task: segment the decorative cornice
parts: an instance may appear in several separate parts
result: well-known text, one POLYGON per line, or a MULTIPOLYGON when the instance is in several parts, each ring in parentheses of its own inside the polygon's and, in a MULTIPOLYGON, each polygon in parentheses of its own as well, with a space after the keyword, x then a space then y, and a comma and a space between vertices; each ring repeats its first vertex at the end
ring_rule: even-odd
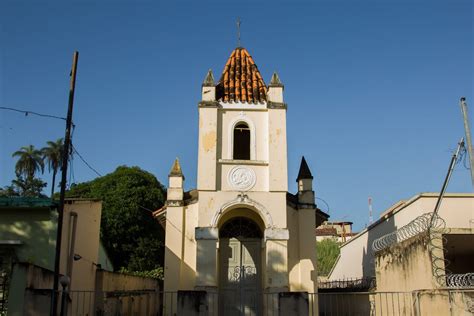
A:
POLYGON ((213 227, 196 227, 195 230, 195 239, 198 240, 217 240, 219 237, 219 232, 217 228, 213 227))
POLYGON ((267 107, 270 109, 287 109, 287 104, 285 103, 278 102, 274 102, 268 101, 267 103, 267 107))
POLYGON ((312 203, 298 203, 297 206, 298 209, 316 209, 316 204, 312 203))
POLYGON ((184 206, 184 201, 182 200, 167 200, 165 204, 166 204, 167 207, 177 207, 184 206))
POLYGON ((219 106, 219 102, 217 101, 201 101, 198 103, 198 107, 201 108, 218 108, 219 106))
POLYGON ((267 240, 289 240, 289 231, 288 229, 276 228, 269 228, 264 230, 264 239, 267 240))

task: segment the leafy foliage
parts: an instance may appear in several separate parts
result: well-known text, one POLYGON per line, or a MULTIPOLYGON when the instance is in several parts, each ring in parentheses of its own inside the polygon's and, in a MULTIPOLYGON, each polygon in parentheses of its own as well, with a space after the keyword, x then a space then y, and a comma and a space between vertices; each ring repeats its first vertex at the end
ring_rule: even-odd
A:
POLYGON ((339 245, 340 245, 336 240, 332 239, 324 239, 323 241, 318 241, 316 245, 317 257, 317 263, 318 267, 319 275, 323 276, 327 276, 331 270, 336 261, 337 257, 338 257, 340 252, 339 245))
POLYGON ((11 157, 19 157, 19 158, 15 166, 15 172, 18 177, 22 176, 27 179, 34 178, 35 173, 38 171, 44 172, 44 163, 41 151, 36 149, 32 144, 28 146, 24 146, 19 150, 13 153, 11 157))
POLYGON ((12 196, 35 197, 45 197, 41 192, 47 184, 40 179, 35 177, 35 174, 39 171, 44 172, 44 163, 42 153, 41 151, 36 149, 33 145, 20 147, 20 149, 12 154, 12 157, 18 157, 15 167, 15 172, 17 179, 12 180, 12 184, 0 190, 0 196, 12 196))
POLYGON ((0 197, 6 197, 19 196, 19 194, 12 185, 8 186, 3 187, 5 188, 0 188, 0 197))
POLYGON ((47 184, 38 178, 24 178, 20 175, 14 180, 12 180, 12 185, 8 186, 7 185, 4 189, 0 189, 0 196, 11 196, 32 197, 46 197, 41 193, 43 189, 47 184))
POLYGON ((55 185, 56 179, 57 171, 62 168, 62 155, 64 147, 63 139, 61 138, 54 142, 52 141, 48 141, 47 146, 41 149, 43 160, 47 162, 48 166, 48 171, 53 173, 52 177, 51 194, 51 198, 54 194, 55 185))
POLYGON ((164 272, 162 267, 158 267, 158 268, 152 270, 146 271, 130 271, 126 268, 122 268, 118 271, 121 273, 126 274, 143 277, 152 278, 160 280, 164 280, 164 272))
POLYGON ((105 247, 115 267, 122 267, 130 271, 150 271, 158 268, 163 262, 163 249, 164 233, 162 228, 153 217, 151 212, 162 206, 165 199, 164 188, 153 175, 137 167, 120 166, 112 173, 89 182, 82 183, 72 186, 66 197, 97 198, 103 200, 101 227, 101 236, 105 247))

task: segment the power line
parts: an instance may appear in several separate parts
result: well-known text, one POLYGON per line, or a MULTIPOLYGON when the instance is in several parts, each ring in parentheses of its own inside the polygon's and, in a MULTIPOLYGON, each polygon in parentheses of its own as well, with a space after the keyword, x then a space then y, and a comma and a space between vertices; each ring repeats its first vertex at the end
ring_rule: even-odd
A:
MULTIPOLYGON (((94 168, 82 157, 73 144, 71 144, 72 149, 73 151, 84 163, 88 167, 99 176, 103 176, 94 168)), ((150 212, 153 216, 154 211, 150 209, 138 204, 138 207, 144 210, 150 212)), ((72 163, 72 160, 71 161, 72 163)))
POLYGON ((72 148, 74 153, 76 153, 78 157, 82 160, 85 165, 100 177, 102 176, 99 172, 88 163, 77 150, 74 145, 71 144, 72 148))
POLYGON ((28 116, 30 114, 42 117, 53 118, 55 119, 66 120, 66 118, 48 114, 44 114, 32 111, 26 110, 22 110, 14 108, 0 106, 0 109, 12 111, 25 114, 25 116, 28 116))
POLYGON ((330 208, 328 203, 323 199, 318 197, 316 197, 316 199, 321 201, 325 204, 327 208, 327 212, 329 213, 330 212, 330 208))

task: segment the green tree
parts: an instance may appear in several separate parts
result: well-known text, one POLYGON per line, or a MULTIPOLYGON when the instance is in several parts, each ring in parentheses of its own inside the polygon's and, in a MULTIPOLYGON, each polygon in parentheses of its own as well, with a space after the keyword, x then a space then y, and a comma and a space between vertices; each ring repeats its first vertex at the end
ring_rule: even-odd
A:
POLYGON ((56 179, 57 171, 62 168, 62 154, 64 145, 62 137, 54 142, 49 140, 46 147, 42 148, 41 153, 42 151, 43 160, 47 162, 48 167, 48 171, 53 173, 52 177, 51 194, 51 198, 53 197, 55 188, 56 179))
POLYGON ((19 194, 11 184, 10 186, 6 186, 2 189, 0 189, 0 197, 6 197, 19 196, 19 194))
POLYGON ((20 175, 14 180, 12 180, 12 185, 11 187, 14 192, 17 192, 18 195, 24 197, 46 197, 42 194, 42 190, 46 187, 47 183, 38 178, 32 177, 34 178, 24 178, 20 175))
POLYGON ((36 149, 35 149, 33 145, 24 146, 19 150, 13 153, 11 157, 19 157, 19 158, 15 166, 15 171, 17 176, 23 175, 26 178, 34 178, 35 173, 38 171, 44 172, 44 163, 41 151, 36 149))
POLYGON ((157 209, 163 205, 165 198, 164 188, 153 175, 137 167, 120 166, 112 173, 85 183, 74 185, 67 193, 67 197, 96 198, 103 200, 101 227, 101 237, 109 255, 117 270, 124 268, 130 271, 149 271, 158 268, 163 262, 163 250, 164 232, 161 226, 153 217, 151 212, 157 209))
POLYGON ((340 252, 339 244, 336 240, 332 239, 325 239, 316 243, 317 258, 317 262, 319 275, 323 276, 327 276, 335 263, 340 252))

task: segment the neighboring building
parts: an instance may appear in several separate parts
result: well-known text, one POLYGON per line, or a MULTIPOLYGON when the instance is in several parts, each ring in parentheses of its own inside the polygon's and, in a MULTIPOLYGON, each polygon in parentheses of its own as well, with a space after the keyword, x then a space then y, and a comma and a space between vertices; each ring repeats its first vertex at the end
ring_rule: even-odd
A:
MULTIPOLYGON (((57 203, 49 199, 35 198, 0 198, 0 246, 1 268, 3 273, 8 276, 9 286, 5 287, 5 291, 9 291, 8 298, 8 315, 22 315, 26 286, 26 275, 28 271, 24 269, 25 265, 33 265, 46 271, 54 271, 55 250, 57 226, 57 203)), ((63 227, 60 274, 71 275, 71 290, 95 290, 95 273, 98 266, 106 269, 111 267, 105 251, 100 251, 100 243, 101 201, 87 199, 67 199, 65 205, 63 227), (72 258, 76 255, 76 260, 72 258)))
POLYGON ((179 162, 175 161, 170 173, 166 207, 154 213, 162 223, 165 216, 166 236, 164 292, 174 292, 181 290, 202 290, 217 294, 219 314, 229 314, 238 309, 260 314, 266 307, 261 292, 274 293, 292 291, 317 292, 316 258, 314 232, 316 221, 328 220, 326 214, 317 211, 312 184, 313 177, 303 157, 297 179, 298 191, 295 195, 288 192, 286 111, 287 107, 283 99, 283 85, 275 72, 267 86, 252 58, 245 48, 238 47, 232 53, 225 66, 220 80, 216 83, 210 70, 202 86, 202 100, 199 104, 199 133, 197 190, 183 192, 184 177, 179 162))
POLYGON ((325 221, 321 225, 316 227, 315 232, 316 237, 316 241, 321 241, 325 239, 332 239, 336 241, 341 243, 345 242, 350 239, 358 233, 352 233, 352 222, 342 221, 325 221))
MULTIPOLYGON (((374 240, 400 229, 425 213, 433 212, 439 195, 438 193, 423 193, 405 201, 400 201, 386 211, 382 213, 381 218, 348 241, 341 246, 341 252, 329 276, 329 280, 335 280, 365 278, 376 277, 375 265, 376 261, 372 247, 374 240)), ((445 251, 440 258, 444 263, 445 256, 451 263, 449 267, 453 273, 464 273, 473 268, 471 264, 465 265, 469 262, 474 262, 474 230, 474 193, 445 193, 438 213, 440 217, 444 219, 447 233, 443 234, 446 244, 437 245, 445 251)), ((425 273, 432 274, 431 268, 426 270, 429 265, 421 264, 422 260, 414 259, 410 262, 417 265, 405 267, 397 272, 386 282, 377 284, 377 288, 388 290, 395 279, 401 280, 402 276, 409 273, 413 276, 420 276, 425 273), (405 273, 399 275, 403 269, 405 273)), ((427 281, 411 283, 413 285, 404 285, 399 288, 411 289, 414 287, 425 286, 427 281)), ((419 247, 417 257, 426 259, 428 248, 419 247)), ((420 229, 419 224, 415 230, 420 229)), ((394 237, 398 241, 400 237, 394 237)), ((378 276, 376 281, 380 283, 378 276)), ((413 282, 417 278, 411 278, 413 282)), ((444 270, 444 265, 440 268, 444 270)))

